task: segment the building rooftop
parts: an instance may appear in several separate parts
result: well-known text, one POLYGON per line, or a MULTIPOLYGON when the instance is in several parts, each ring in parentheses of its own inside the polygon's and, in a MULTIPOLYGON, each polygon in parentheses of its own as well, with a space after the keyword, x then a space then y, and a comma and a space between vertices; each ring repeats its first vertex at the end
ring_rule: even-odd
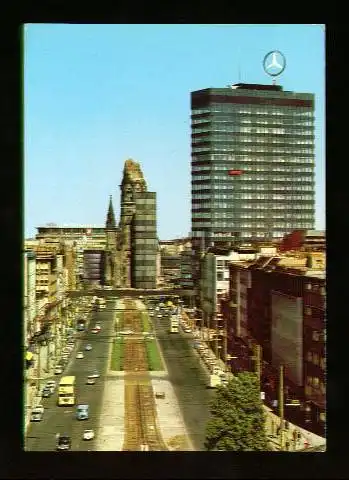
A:
POLYGON ((104 226, 100 225, 95 225, 87 224, 89 225, 84 224, 78 225, 80 224, 63 224, 59 225, 55 224, 47 224, 43 226, 35 227, 38 229, 45 229, 47 228, 54 229, 71 228, 69 229, 78 228, 80 229, 83 228, 87 229, 92 228, 97 228, 101 229, 102 227, 104 230, 104 226))
POLYGON ((280 91, 284 90, 282 89, 284 88, 280 85, 252 84, 242 83, 232 84, 231 87, 233 89, 238 89, 259 90, 280 91))

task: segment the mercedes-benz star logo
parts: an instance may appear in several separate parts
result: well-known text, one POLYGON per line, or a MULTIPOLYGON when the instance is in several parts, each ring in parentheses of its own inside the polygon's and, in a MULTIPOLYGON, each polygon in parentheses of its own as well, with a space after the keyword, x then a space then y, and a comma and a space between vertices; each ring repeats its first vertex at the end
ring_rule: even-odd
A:
POLYGON ((274 77, 280 75, 284 70, 286 66, 286 60, 284 55, 280 51, 274 50, 276 51, 271 51, 265 55, 263 62, 263 67, 265 72, 269 75, 274 77))

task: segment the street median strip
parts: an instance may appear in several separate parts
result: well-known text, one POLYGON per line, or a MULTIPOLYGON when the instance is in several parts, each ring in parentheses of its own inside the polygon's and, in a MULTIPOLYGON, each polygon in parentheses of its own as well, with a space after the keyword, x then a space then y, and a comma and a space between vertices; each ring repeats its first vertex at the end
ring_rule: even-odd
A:
POLYGON ((111 370, 118 371, 123 370, 124 345, 124 340, 122 337, 118 337, 113 343, 111 358, 110 367, 111 370))
POLYGON ((155 339, 149 339, 145 341, 146 345, 146 348, 148 364, 148 370, 153 371, 161 371, 164 369, 159 352, 157 344, 155 339))

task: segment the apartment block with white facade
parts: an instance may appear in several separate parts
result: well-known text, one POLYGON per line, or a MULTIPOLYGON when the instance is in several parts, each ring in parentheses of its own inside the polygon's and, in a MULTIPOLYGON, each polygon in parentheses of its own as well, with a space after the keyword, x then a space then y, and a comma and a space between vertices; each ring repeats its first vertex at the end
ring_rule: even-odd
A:
POLYGON ((24 335, 25 343, 27 343, 28 339, 35 333, 36 329, 35 321, 36 313, 36 256, 34 252, 30 251, 25 251, 24 254, 24 316, 23 320, 24 322, 24 335))

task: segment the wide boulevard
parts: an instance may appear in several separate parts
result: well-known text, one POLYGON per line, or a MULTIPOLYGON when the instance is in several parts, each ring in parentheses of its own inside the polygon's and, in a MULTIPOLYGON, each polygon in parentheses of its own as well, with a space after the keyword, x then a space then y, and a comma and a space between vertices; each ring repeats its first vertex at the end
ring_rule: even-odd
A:
POLYGON ((41 399, 45 410, 42 422, 31 422, 27 432, 25 449, 29 451, 51 451, 56 450, 56 433, 70 435, 72 441, 71 450, 76 451, 95 451, 94 440, 84 441, 82 437, 84 429, 93 429, 96 435, 99 420, 103 391, 104 375, 106 374, 109 348, 109 344, 114 334, 113 323, 115 299, 108 299, 104 310, 93 312, 89 325, 88 332, 76 334, 78 338, 70 358, 62 375, 52 377, 57 383, 57 387, 52 397, 41 399), (72 375, 76 376, 76 404, 85 403, 89 405, 89 420, 76 420, 76 405, 72 407, 57 406, 57 400, 58 384, 61 376, 72 375), (99 371, 100 376, 94 385, 86 385, 87 375, 99 371), (97 321, 101 324, 101 332, 97 334, 91 333, 91 329, 97 321), (76 359, 77 351, 83 351, 84 359, 76 359), (89 342, 93 347, 91 351, 85 351, 85 347, 89 342))
POLYGON ((157 333, 157 337, 166 361, 169 377, 175 391, 185 424, 195 450, 199 451, 204 450, 205 432, 206 423, 209 417, 209 403, 213 395, 213 391, 207 388, 207 374, 199 360, 197 355, 191 345, 192 339, 191 334, 183 333, 181 327, 179 333, 169 333, 170 322, 168 316, 166 314, 159 319, 156 315, 154 323, 157 333))

